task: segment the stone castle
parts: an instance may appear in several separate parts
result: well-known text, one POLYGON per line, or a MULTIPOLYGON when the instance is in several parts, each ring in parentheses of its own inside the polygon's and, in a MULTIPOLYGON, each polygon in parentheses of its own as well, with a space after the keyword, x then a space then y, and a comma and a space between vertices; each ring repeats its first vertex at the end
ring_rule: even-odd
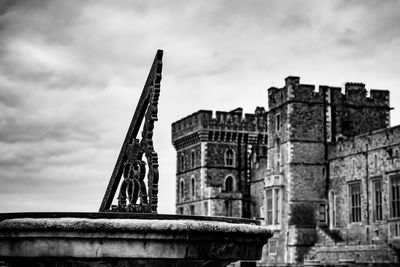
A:
POLYGON ((320 86, 316 92, 314 85, 300 84, 300 78, 291 76, 285 79, 285 87, 268 89, 268 111, 258 106, 254 114, 244 114, 241 108, 228 112, 217 111, 215 118, 212 111, 201 110, 172 124, 172 142, 177 152, 176 195, 176 213, 181 214, 257 218, 274 231, 274 235, 264 249, 263 259, 257 264, 261 266, 299 264, 334 264, 345 261, 360 265, 370 263, 385 264, 400 263, 400 126, 390 127, 389 90, 370 90, 369 95, 363 83, 345 83, 344 94, 340 87, 320 86))

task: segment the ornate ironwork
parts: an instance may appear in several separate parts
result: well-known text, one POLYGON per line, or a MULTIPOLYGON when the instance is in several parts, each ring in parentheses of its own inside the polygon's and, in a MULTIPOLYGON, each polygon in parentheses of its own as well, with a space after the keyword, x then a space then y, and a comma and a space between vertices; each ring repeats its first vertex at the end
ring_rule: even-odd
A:
POLYGON ((122 147, 99 210, 101 212, 107 211, 145 213, 157 213, 158 197, 158 183, 159 179, 158 164, 158 156, 154 149, 152 137, 153 137, 154 122, 157 121, 158 107, 157 109, 160 91, 160 87, 162 68, 162 61, 163 51, 158 49, 133 117, 122 147), (120 182, 121 182, 120 190, 118 196, 118 205, 111 205, 120 182), (146 162, 142 159, 144 154, 148 163, 147 180, 147 189, 145 184, 146 172, 146 162), (141 140, 136 138, 143 120, 145 119, 141 135, 141 140), (123 181, 120 180, 123 175, 123 181))

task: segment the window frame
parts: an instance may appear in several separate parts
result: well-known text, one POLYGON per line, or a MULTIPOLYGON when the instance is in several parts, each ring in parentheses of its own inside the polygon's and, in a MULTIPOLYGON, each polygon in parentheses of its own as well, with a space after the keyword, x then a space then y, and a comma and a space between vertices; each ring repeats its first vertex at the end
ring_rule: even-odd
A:
POLYGON ((275 139, 275 169, 276 173, 281 173, 281 141, 279 137, 275 139))
POLYGON ((278 248, 278 244, 277 239, 270 239, 268 243, 268 255, 276 255, 277 253, 278 248), (275 245, 272 245, 273 244, 275 245), (272 250, 273 249, 275 250, 272 250))
POLYGON ((185 167, 185 157, 184 153, 181 153, 180 171, 184 171, 185 167))
POLYGON ((235 166, 235 153, 233 149, 230 148, 226 149, 226 150, 224 154, 224 160, 225 166, 235 166), (232 157, 229 156, 231 155, 232 157))
POLYGON ((280 187, 274 186, 265 189, 265 221, 266 225, 271 226, 279 226, 281 225, 282 197, 282 188, 280 187), (270 192, 270 197, 269 195, 270 192))
POLYGON ((185 195, 184 194, 184 182, 181 178, 179 186, 179 192, 180 200, 184 200, 185 195))
POLYGON ((195 166, 195 152, 193 149, 191 152, 191 168, 193 169, 195 166))
POLYGON ((383 219, 383 184, 382 179, 383 178, 379 177, 377 178, 371 179, 372 205, 372 211, 373 221, 376 222, 381 222, 383 219), (378 183, 380 190, 378 194, 377 189, 376 191, 378 183))
POLYGON ((353 182, 348 184, 348 193, 349 213, 349 223, 352 224, 357 224, 362 223, 362 186, 361 181, 357 180, 359 181, 353 182), (358 187, 358 192, 354 191, 352 194, 352 190, 357 188, 355 187, 358 187))
POLYGON ((195 188, 196 190, 195 181, 195 177, 192 176, 190 182, 191 197, 194 198, 195 198, 195 190, 196 192, 195 188))
POLYGON ((389 201, 390 215, 390 219, 396 220, 400 219, 400 174, 397 174, 389 176, 389 201), (398 198, 394 199, 393 192, 393 181, 394 179, 398 180, 397 183, 397 191, 396 189, 394 190, 398 192, 394 192, 398 195, 398 198), (393 207, 393 202, 396 202, 396 207, 393 207), (394 215, 399 215, 397 216, 394 215))
POLYGON ((281 130, 281 115, 282 114, 278 113, 276 114, 275 115, 275 129, 277 132, 281 130))
POLYGON ((319 224, 326 224, 328 222, 327 213, 327 204, 325 203, 319 203, 318 206, 318 220, 319 224), (321 220, 321 215, 323 216, 323 220, 321 220))
POLYGON ((235 183, 236 179, 230 174, 231 175, 227 175, 224 180, 224 188, 223 186, 224 192, 228 193, 232 193, 235 192, 235 183), (230 188, 231 186, 230 191, 227 185, 227 181, 230 180, 231 180, 231 181, 230 188))

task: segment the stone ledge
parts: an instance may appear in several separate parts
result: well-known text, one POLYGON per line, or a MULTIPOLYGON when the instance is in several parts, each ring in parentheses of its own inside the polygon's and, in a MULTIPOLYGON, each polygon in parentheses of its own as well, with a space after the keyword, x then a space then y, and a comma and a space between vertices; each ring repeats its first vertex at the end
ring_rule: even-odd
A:
POLYGON ((61 261, 65 259, 86 259, 90 261, 96 260, 119 259, 136 261, 140 259, 168 259, 178 261, 222 261, 227 262, 241 260, 258 260, 261 256, 263 246, 272 235, 268 228, 247 223, 234 223, 229 219, 219 218, 215 221, 207 220, 208 217, 190 219, 190 215, 183 218, 171 215, 166 219, 156 219, 157 215, 145 220, 141 215, 142 219, 114 219, 107 215, 108 218, 85 218, 82 213, 80 218, 69 217, 49 218, 37 218, 27 218, 19 214, 14 218, 10 216, 3 216, 0 225, 0 259, 16 261, 23 259, 32 259, 59 258, 61 261))

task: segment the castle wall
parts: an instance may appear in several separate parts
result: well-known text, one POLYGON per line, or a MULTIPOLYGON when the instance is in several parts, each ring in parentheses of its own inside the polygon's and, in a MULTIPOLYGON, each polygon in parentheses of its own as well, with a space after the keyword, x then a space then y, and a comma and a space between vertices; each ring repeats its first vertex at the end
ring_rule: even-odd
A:
POLYGON ((376 242, 393 242, 398 243, 400 240, 393 236, 393 230, 394 226, 400 219, 394 220, 390 218, 390 177, 400 173, 400 126, 379 130, 370 134, 361 135, 345 141, 339 142, 329 148, 330 176, 330 190, 336 195, 336 208, 337 212, 335 228, 339 230, 346 241, 350 243, 359 242, 363 243, 376 242), (360 183, 361 187, 361 222, 353 224, 350 220, 349 186, 354 183, 360 183), (374 218, 373 187, 373 182, 377 180, 382 181, 382 220, 377 220, 374 218))
MULTIPOLYGON (((347 83, 344 88, 320 86, 316 92, 314 85, 301 84, 299 77, 291 76, 286 78, 284 88, 268 88, 268 113, 262 108, 257 108, 254 114, 243 114, 241 107, 229 112, 217 111, 213 117, 213 112, 201 110, 172 124, 172 141, 178 153, 188 154, 194 148, 200 159, 199 167, 177 173, 177 180, 195 178, 200 194, 182 203, 177 198, 177 210, 182 209, 187 212, 220 216, 247 216, 249 199, 251 203, 251 216, 259 219, 275 233, 264 250, 262 262, 269 265, 300 263, 306 258, 319 253, 321 242, 334 243, 343 242, 350 247, 358 243, 377 254, 389 249, 374 247, 374 244, 400 246, 400 220, 390 219, 390 177, 400 174, 400 127, 385 129, 390 123, 389 91, 383 90, 370 90, 369 96, 364 84, 347 83), (360 203, 362 210, 361 222, 350 223, 349 187, 354 183, 359 183, 361 191, 360 203), (373 182, 382 180, 383 220, 373 221, 373 182), (230 148, 235 154, 235 166, 227 166, 223 155, 230 148), (230 175, 235 178, 234 191, 228 192, 224 189, 226 177, 230 175), (397 230, 399 237, 392 237, 397 230), (249 185, 246 177, 250 179, 249 185)), ((341 253, 338 249, 334 257, 340 258, 341 253)), ((389 256, 381 254, 378 260, 389 256)))

